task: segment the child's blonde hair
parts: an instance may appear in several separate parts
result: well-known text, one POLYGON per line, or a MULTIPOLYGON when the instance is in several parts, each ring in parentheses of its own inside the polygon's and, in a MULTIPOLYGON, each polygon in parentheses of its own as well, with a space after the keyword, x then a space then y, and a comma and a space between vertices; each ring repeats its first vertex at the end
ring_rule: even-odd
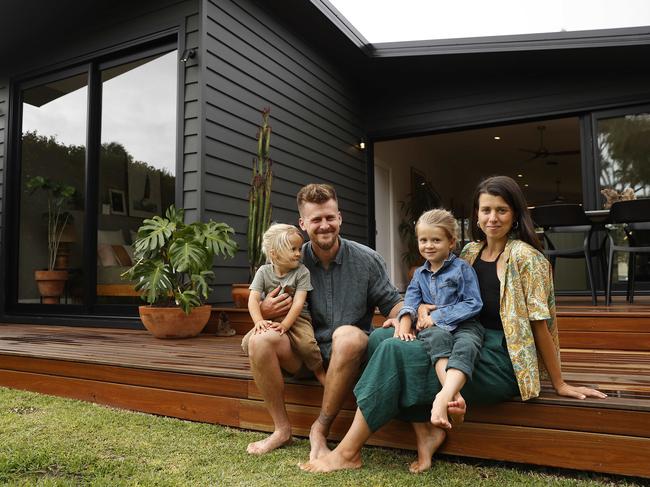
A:
POLYGON ((447 234, 449 238, 457 242, 459 239, 459 226, 457 221, 451 212, 447 210, 439 208, 440 209, 435 209, 424 212, 419 218, 416 224, 416 233, 417 235, 417 230, 420 225, 429 225, 443 228, 447 234))
POLYGON ((287 263, 291 260, 291 243, 289 239, 293 234, 297 235, 302 239, 304 239, 299 229, 293 225, 277 223, 270 226, 264 234, 262 244, 262 250, 267 258, 267 263, 271 263, 275 265, 287 263))

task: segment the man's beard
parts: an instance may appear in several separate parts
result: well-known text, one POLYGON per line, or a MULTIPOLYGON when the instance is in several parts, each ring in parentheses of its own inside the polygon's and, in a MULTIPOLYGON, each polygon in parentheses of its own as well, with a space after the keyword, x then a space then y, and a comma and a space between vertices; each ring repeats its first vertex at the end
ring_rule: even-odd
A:
POLYGON ((319 240, 318 238, 312 242, 315 245, 320 249, 324 251, 328 251, 332 249, 336 244, 338 240, 338 238, 334 235, 334 231, 329 233, 319 234, 316 235, 331 235, 335 237, 330 240, 324 242, 319 240))

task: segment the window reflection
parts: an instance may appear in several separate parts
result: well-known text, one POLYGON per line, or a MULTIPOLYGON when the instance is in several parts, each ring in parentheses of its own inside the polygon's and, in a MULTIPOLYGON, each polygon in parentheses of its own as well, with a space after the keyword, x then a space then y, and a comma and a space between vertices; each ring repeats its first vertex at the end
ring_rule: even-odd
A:
POLYGON ((600 120, 598 124, 598 144, 600 164, 600 181, 601 189, 612 188, 620 193, 629 187, 633 190, 636 197, 650 197, 650 114, 642 113, 600 120))
POLYGON ((87 78, 85 74, 39 85, 22 92, 22 110, 20 220, 18 259, 18 303, 80 304, 82 295, 83 199, 85 171, 85 136, 86 132, 87 78))
POLYGON ((109 304, 139 303, 138 295, 132 286, 121 279, 121 275, 132 263, 134 238, 144 219, 162 213, 174 200, 175 180, 177 60, 177 50, 120 65, 102 72, 102 117, 99 190, 97 285, 97 302, 109 304))
MULTIPOLYGON (((615 198, 622 194, 628 199, 650 197, 650 113, 640 113, 598 120, 597 131, 598 153, 600 165, 600 190, 610 191, 610 198, 615 198)), ((628 281, 629 272, 629 253, 617 253, 615 257, 614 270, 614 280, 620 282, 628 281)), ((650 263, 647 255, 640 254, 635 261, 635 275, 638 282, 650 282, 650 263)), ((627 239, 622 227, 616 226, 609 229, 617 245, 626 245, 627 239)), ((650 245, 650 231, 638 230, 634 235, 638 245, 650 245)), ((603 195, 603 204, 607 201, 603 195)))

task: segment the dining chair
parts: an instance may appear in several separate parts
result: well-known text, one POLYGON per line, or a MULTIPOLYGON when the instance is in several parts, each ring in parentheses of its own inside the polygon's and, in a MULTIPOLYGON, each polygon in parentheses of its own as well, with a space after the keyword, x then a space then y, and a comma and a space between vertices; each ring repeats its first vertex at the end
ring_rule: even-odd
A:
POLYGON ((596 289, 591 259, 596 255, 602 262, 602 244, 592 249, 591 242, 594 232, 594 226, 585 213, 581 205, 577 204, 554 204, 550 205, 537 206, 531 209, 531 216, 536 225, 543 229, 544 253, 549 259, 554 270, 557 258, 569 258, 574 259, 585 258, 587 270, 593 305, 597 305, 596 289), (550 237, 554 234, 568 234, 571 233, 583 234, 583 243, 581 247, 559 248, 550 237))
POLYGON ((633 200, 616 202, 611 206, 609 221, 613 224, 622 224, 626 237, 627 245, 619 245, 615 243, 611 230, 608 231, 609 245, 606 302, 608 306, 611 302, 611 295, 614 255, 618 252, 625 252, 629 254, 629 258, 627 274, 627 288, 626 299, 628 303, 633 303, 635 283, 636 254, 650 254, 650 244, 642 245, 638 237, 641 231, 650 231, 650 199, 633 200))

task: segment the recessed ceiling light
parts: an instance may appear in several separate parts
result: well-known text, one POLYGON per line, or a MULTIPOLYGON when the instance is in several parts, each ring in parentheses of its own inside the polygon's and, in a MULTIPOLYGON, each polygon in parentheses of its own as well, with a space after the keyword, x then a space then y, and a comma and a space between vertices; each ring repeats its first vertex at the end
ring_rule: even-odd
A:
POLYGON ((494 140, 501 140, 501 137, 499 136, 494 136, 494 140))
POLYGON ((517 177, 522 178, 525 176, 522 174, 518 174, 517 177))
POLYGON ((524 187, 529 187, 529 184, 525 183, 527 184, 524 184, 524 187))

